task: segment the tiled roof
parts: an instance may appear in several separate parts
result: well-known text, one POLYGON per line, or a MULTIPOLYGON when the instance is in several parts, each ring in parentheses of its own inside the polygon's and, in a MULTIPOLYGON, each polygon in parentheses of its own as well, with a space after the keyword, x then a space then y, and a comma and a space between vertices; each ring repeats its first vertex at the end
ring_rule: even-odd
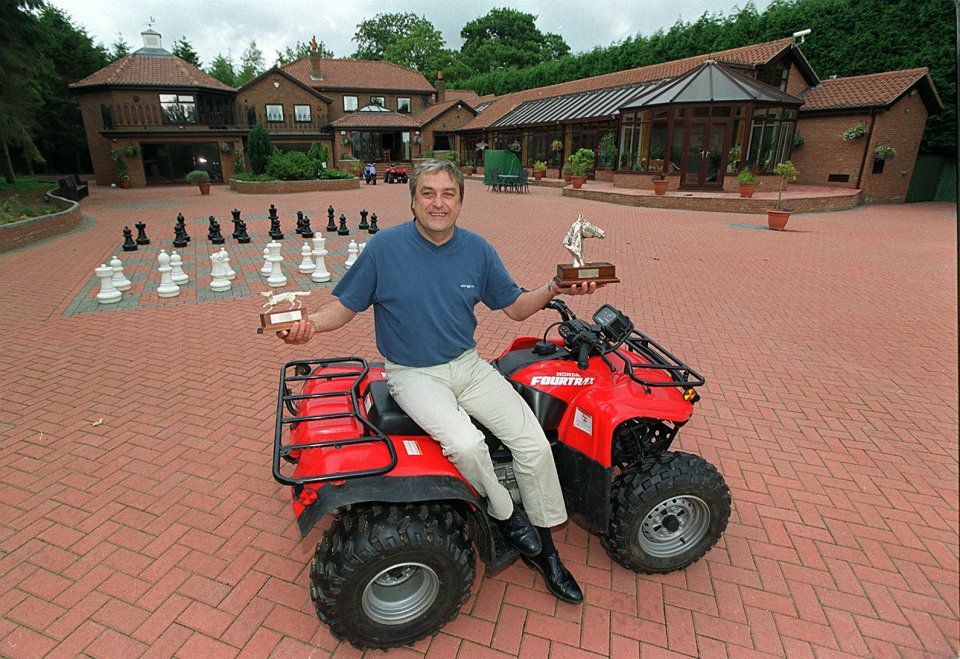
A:
POLYGON ((180 58, 170 54, 160 55, 150 55, 134 53, 121 58, 87 77, 70 85, 74 90, 97 86, 123 87, 128 86, 144 87, 197 88, 225 91, 235 91, 232 87, 228 86, 180 58))
POLYGON ((414 129, 419 128, 420 124, 415 118, 407 114, 399 114, 388 110, 388 112, 356 112, 348 114, 330 123, 333 128, 344 129, 398 128, 409 128, 414 129))
POLYGON ((774 59, 795 42, 793 36, 784 39, 712 53, 707 53, 679 60, 626 70, 513 93, 498 97, 474 119, 460 130, 475 130, 489 127, 492 123, 523 102, 536 99, 630 85, 679 76, 709 59, 717 60, 725 63, 752 66, 764 64, 774 59))
POLYGON ((421 127, 425 125, 448 110, 458 105, 462 105, 476 114, 470 104, 464 101, 458 99, 448 100, 446 102, 429 106, 419 113, 415 118, 418 123, 421 127))
POLYGON ((469 90, 447 89, 445 92, 445 97, 447 101, 452 100, 457 100, 472 101, 479 98, 477 93, 473 90, 469 90))
MULTIPOLYGON (((925 79, 929 82, 927 67, 851 77, 821 80, 821 84, 807 91, 802 97, 805 103, 801 111, 886 107, 893 103, 917 84, 925 79)), ((929 83, 932 94, 937 95, 929 83)))
POLYGON ((432 93, 436 90, 421 73, 386 61, 379 61, 321 58, 320 67, 322 80, 314 80, 311 76, 311 62, 309 56, 284 65, 281 69, 306 84, 321 91, 332 90, 353 90, 398 91, 422 93, 432 93))

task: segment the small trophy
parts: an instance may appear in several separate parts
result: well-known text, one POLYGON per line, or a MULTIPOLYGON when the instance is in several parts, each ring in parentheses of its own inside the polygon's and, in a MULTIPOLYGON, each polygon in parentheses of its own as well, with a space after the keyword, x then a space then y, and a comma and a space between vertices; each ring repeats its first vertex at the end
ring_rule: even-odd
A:
POLYGON ((261 327, 257 329, 257 333, 274 332, 289 329, 294 322, 306 319, 308 311, 302 305, 299 297, 311 295, 309 291, 298 291, 294 292, 284 292, 280 293, 262 292, 261 295, 267 298, 267 302, 263 305, 264 312, 260 313, 261 327), (288 308, 282 311, 275 311, 274 306, 287 302, 288 308))
POLYGON ((592 281, 600 285, 611 283, 616 283, 620 281, 615 275, 615 266, 607 262, 595 262, 585 263, 583 257, 583 239, 596 237, 601 239, 605 237, 605 232, 588 221, 580 214, 573 224, 561 243, 573 255, 573 264, 557 264, 557 275, 554 279, 555 284, 560 287, 568 287, 578 284, 585 284, 592 281))

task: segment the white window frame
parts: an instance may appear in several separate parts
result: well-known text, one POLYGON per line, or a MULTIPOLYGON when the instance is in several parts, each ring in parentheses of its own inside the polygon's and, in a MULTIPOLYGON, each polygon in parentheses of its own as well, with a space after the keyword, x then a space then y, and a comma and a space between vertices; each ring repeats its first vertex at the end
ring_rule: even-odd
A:
POLYGON ((357 96, 353 96, 343 95, 343 106, 345 112, 353 112, 358 110, 359 106, 359 100, 357 96), (352 107, 348 107, 348 100, 352 101, 352 107))
POLYGON ((312 122, 312 106, 305 104, 294 104, 294 118, 296 122, 307 123, 312 122), (305 110, 305 114, 301 114, 301 110, 305 110))
POLYGON ((410 97, 398 97, 397 102, 397 109, 398 113, 412 113, 412 102, 410 97), (402 105, 405 101, 406 109, 403 108, 402 105))
POLYGON ((383 108, 386 108, 386 100, 384 96, 370 96, 370 102, 372 105, 376 105, 383 108))
POLYGON ((282 123, 284 120, 283 104, 265 104, 265 111, 266 121, 272 123, 282 123), (278 109, 279 114, 270 114, 272 111, 276 113, 278 109))

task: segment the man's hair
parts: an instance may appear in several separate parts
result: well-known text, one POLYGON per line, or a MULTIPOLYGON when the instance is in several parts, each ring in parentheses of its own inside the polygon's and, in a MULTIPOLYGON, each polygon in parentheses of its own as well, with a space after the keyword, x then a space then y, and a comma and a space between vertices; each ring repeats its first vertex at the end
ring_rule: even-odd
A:
POLYGON ((461 203, 464 196, 464 180, 463 175, 459 168, 452 162, 448 160, 438 159, 429 159, 418 164, 410 175, 408 181, 412 200, 416 196, 417 184, 420 177, 425 174, 446 173, 456 182, 459 188, 461 203))

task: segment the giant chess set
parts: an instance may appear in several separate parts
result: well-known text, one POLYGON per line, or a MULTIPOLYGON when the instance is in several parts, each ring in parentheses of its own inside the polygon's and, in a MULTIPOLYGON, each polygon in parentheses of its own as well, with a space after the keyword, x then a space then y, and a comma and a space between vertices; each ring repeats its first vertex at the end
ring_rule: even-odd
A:
POLYGON ((266 215, 252 215, 245 220, 237 209, 230 212, 234 231, 225 237, 218 217, 196 218, 189 223, 181 213, 172 224, 172 238, 151 241, 146 223, 135 221, 136 236, 129 226, 124 227, 122 241, 95 269, 91 282, 66 309, 67 314, 161 305, 170 300, 199 301, 255 296, 266 287, 277 292, 285 287, 300 289, 332 287, 358 258, 369 238, 379 230, 377 215, 361 209, 358 220, 350 223, 345 213, 338 214, 332 206, 328 207, 326 226, 315 229, 305 211, 297 211, 295 235, 284 234, 278 209, 271 203, 266 215), (190 236, 204 231, 206 236, 190 236))

